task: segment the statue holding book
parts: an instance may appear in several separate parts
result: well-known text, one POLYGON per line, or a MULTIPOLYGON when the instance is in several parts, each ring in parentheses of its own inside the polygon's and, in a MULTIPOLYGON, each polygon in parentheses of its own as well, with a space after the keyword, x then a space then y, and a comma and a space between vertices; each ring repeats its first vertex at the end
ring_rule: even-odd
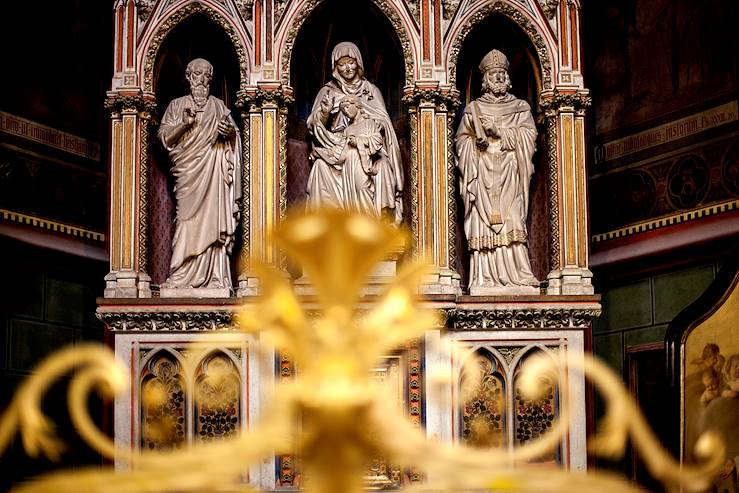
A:
POLYGON ((464 204, 464 228, 470 252, 470 267, 469 286, 471 294, 539 294, 539 281, 533 276, 527 246, 528 234, 526 225, 529 206, 529 186, 534 170, 532 158, 536 148, 537 132, 529 104, 509 93, 511 86, 508 70, 508 61, 504 54, 494 49, 484 57, 479 67, 483 75, 483 95, 467 106, 456 135, 456 150, 460 175, 460 190, 464 204))

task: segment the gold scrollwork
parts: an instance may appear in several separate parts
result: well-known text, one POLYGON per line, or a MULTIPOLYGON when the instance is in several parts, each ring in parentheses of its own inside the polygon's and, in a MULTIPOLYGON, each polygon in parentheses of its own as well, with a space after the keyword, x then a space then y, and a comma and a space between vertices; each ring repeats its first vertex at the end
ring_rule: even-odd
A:
MULTIPOLYGON (((696 441, 696 465, 682 466, 663 449, 619 378, 603 364, 579 353, 574 357, 531 357, 518 379, 522 398, 537 399, 556 382, 562 397, 559 419, 537 438, 515 448, 478 448, 429 440, 424 430, 404 417, 385 386, 370 376, 379 358, 419 337, 440 322, 433 313, 422 308, 414 293, 427 270, 410 261, 366 313, 359 317, 354 314, 363 284, 377 262, 405 241, 404 233, 371 217, 327 209, 288 220, 273 234, 280 246, 302 263, 315 286, 320 310, 315 319, 305 312, 290 285, 278 271, 262 268, 262 298, 239 315, 240 329, 257 334, 301 370, 291 379, 281 379, 274 393, 280 396, 264 413, 261 422, 243 433, 215 442, 203 442, 170 453, 122 450, 93 424, 86 406, 90 392, 98 388, 108 395, 127 390, 127 370, 108 350, 83 345, 51 356, 23 383, 0 420, 0 452, 5 451, 18 431, 29 454, 58 457, 61 445, 41 407, 41 398, 55 380, 77 368, 69 389, 70 414, 83 439, 106 457, 132 465, 131 470, 98 469, 52 474, 16 488, 23 493, 84 490, 111 493, 139 490, 146 484, 146 491, 243 491, 242 476, 246 466, 275 455, 290 455, 300 450, 302 468, 310 479, 309 491, 332 493, 361 493, 367 463, 378 457, 388 457, 395 463, 414 466, 429 474, 420 486, 425 490, 497 490, 554 493, 562 491, 584 493, 593 491, 634 493, 642 491, 625 479, 602 473, 580 474, 561 469, 513 467, 551 452, 566 439, 571 420, 566 374, 581 372, 590 379, 605 401, 604 426, 588 440, 590 452, 605 457, 621 457, 629 438, 650 472, 671 491, 683 490, 692 493, 705 490, 724 465, 725 447, 716 433, 706 432, 696 441), (294 430, 299 417, 302 430, 294 430)), ((409 368, 410 373, 420 372, 420 360, 409 368)))

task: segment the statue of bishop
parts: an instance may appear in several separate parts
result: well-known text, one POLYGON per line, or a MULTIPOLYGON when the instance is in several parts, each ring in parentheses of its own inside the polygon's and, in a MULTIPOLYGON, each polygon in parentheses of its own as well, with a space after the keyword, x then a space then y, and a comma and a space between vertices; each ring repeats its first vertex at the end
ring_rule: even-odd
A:
POLYGON ((527 218, 529 206, 529 188, 534 169, 532 157, 536 149, 537 132, 529 104, 510 94, 511 84, 508 72, 509 63, 505 55, 494 49, 482 59, 479 68, 483 75, 483 95, 467 106, 456 135, 456 150, 460 175, 460 190, 464 205, 464 228, 470 252, 469 294, 539 294, 539 282, 532 273, 527 244, 527 218))

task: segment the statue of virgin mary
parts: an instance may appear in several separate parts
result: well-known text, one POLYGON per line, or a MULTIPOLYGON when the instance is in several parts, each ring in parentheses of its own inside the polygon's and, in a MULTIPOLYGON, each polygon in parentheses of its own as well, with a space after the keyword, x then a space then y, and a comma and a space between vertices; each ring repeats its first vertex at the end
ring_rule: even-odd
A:
POLYGON ((312 140, 312 150, 310 158, 313 162, 307 185, 307 207, 312 210, 325 205, 348 209, 358 209, 362 212, 378 216, 389 214, 396 225, 401 223, 403 211, 401 197, 404 181, 400 152, 397 138, 382 96, 377 87, 365 78, 362 57, 356 45, 350 42, 343 42, 336 45, 331 56, 333 78, 322 87, 315 99, 307 124, 312 140), (356 146, 357 140, 347 137, 347 131, 353 122, 352 117, 342 111, 341 102, 348 98, 359 107, 363 117, 373 121, 381 137, 379 146, 374 146, 369 157, 374 174, 368 173, 366 179, 357 179, 349 176, 341 159, 341 149, 346 146, 356 146), (367 196, 371 197, 370 201, 359 199, 367 196))

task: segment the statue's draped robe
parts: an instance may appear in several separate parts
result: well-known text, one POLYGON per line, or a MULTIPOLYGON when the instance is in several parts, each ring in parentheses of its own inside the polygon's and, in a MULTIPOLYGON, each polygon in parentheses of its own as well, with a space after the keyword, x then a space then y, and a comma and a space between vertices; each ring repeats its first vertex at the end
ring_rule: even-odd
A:
MULTIPOLYGON (((346 129, 350 124, 347 117, 340 112, 339 105, 345 97, 352 96, 361 102, 364 113, 378 126, 383 140, 381 148, 372 158, 378 173, 373 177, 374 187, 373 209, 362 211, 378 215, 385 209, 397 209, 396 214, 402 211, 399 197, 404 185, 401 156, 396 135, 382 96, 377 88, 363 77, 354 84, 341 83, 334 79, 324 85, 316 97, 311 114, 308 118, 307 125, 314 140, 313 148, 331 148, 339 143, 346 129), (321 119, 321 101, 327 96, 333 102, 326 124, 321 119)), ((349 196, 355 192, 344 188, 343 170, 328 163, 315 153, 312 153, 314 161, 309 177, 307 188, 308 209, 315 209, 325 204, 343 208, 352 208, 349 196)))
POLYGON ((345 199, 347 207, 354 210, 371 211, 377 211, 375 199, 375 178, 378 172, 378 161, 371 159, 382 151, 383 139, 377 124, 368 118, 359 118, 346 129, 347 137, 353 136, 357 146, 355 148, 347 144, 343 175, 343 184, 345 192, 345 199))
POLYGON ((191 95, 172 100, 165 113, 159 131, 159 137, 169 152, 175 181, 176 215, 169 278, 164 285, 177 288, 232 288, 228 255, 232 248, 239 215, 239 203, 241 196, 241 145, 238 130, 233 138, 220 137, 217 128, 219 122, 227 118, 237 129, 229 111, 220 99, 210 96, 202 110, 197 110, 191 95), (183 134, 173 147, 166 146, 166 138, 182 120, 183 112, 187 107, 197 114, 195 125, 183 134))
POLYGON ((464 228, 470 251, 470 286, 538 286, 538 282, 533 275, 528 254, 526 221, 528 213, 529 187, 533 169, 532 157, 535 151, 537 133, 529 105, 509 94, 498 98, 489 93, 474 101, 466 108, 456 136, 456 148, 460 173, 460 189, 463 199, 465 213, 464 228), (477 106, 477 115, 494 123, 499 131, 500 137, 487 136, 488 148, 482 151, 477 145, 472 109, 473 104, 477 106))

